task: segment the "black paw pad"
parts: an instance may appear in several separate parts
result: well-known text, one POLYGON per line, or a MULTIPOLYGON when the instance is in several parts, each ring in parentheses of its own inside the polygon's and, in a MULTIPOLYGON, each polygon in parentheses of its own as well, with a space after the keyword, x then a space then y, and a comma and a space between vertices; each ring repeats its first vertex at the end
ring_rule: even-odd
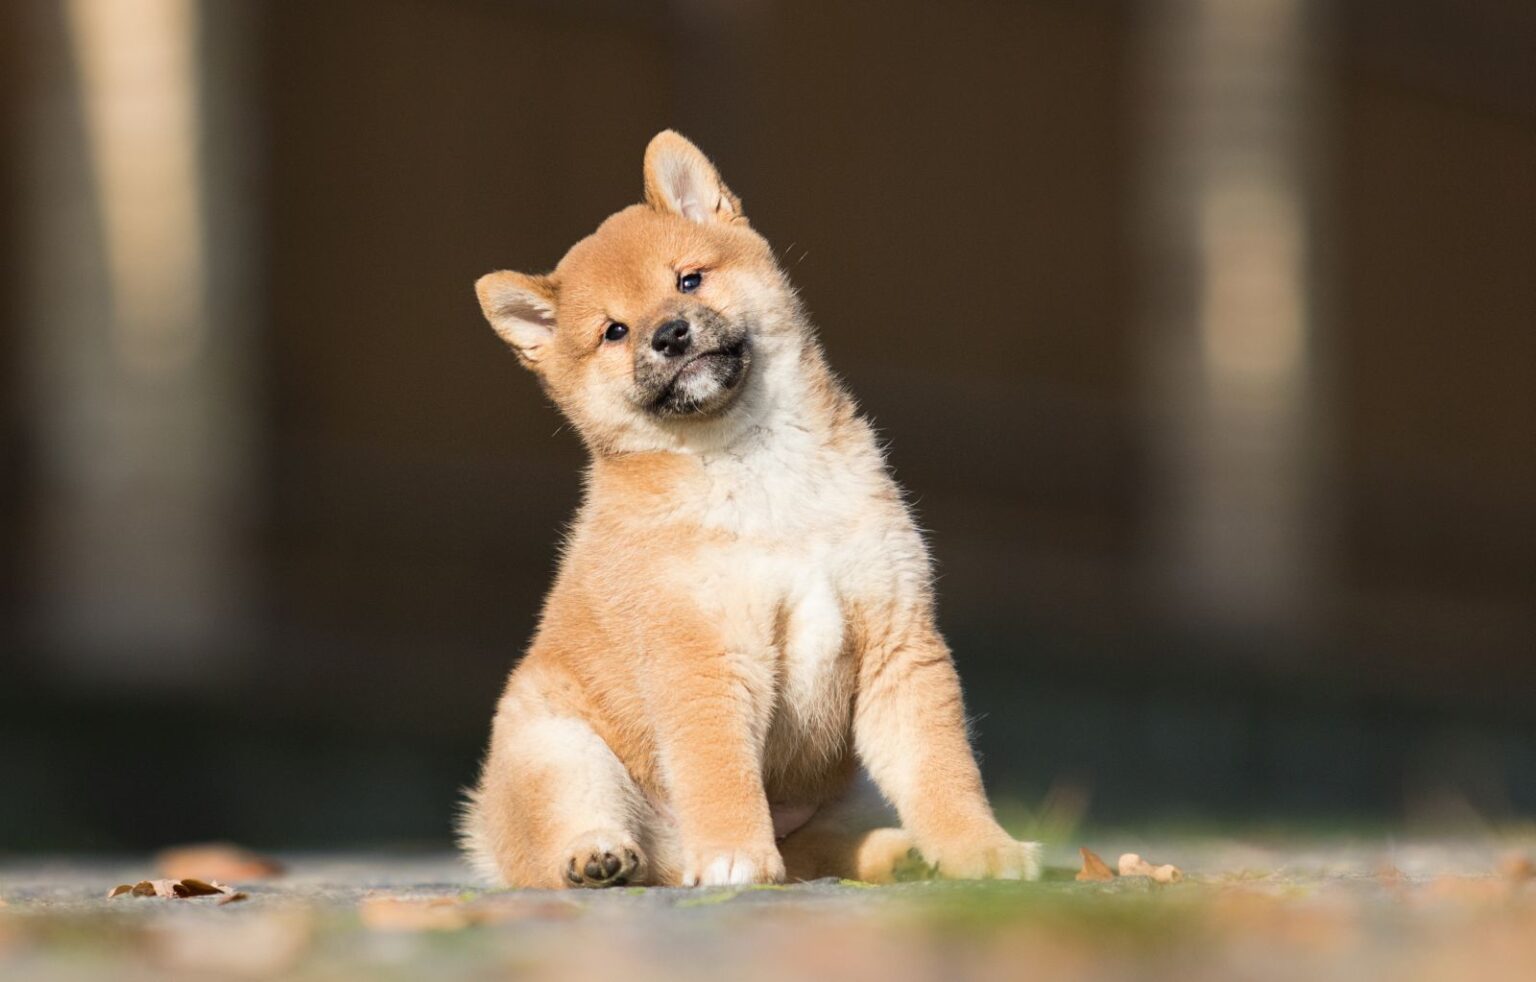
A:
POLYGON ((617 852, 605 849, 579 853, 570 857, 565 870, 565 879, 574 886, 585 887, 625 886, 635 875, 640 865, 640 858, 636 850, 627 848, 617 852))

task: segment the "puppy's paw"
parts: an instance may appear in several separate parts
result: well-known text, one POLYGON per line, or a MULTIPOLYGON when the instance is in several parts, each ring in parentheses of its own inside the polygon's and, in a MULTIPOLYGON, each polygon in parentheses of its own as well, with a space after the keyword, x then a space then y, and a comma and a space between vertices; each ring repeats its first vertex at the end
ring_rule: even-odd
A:
POLYGON ((976 843, 963 843, 940 850, 930 859, 940 876, 947 879, 975 880, 984 879, 1037 880, 1040 876, 1040 844, 1003 838, 976 843))
POLYGON ((563 879, 569 886, 591 888, 627 885, 638 881, 645 873, 645 855, 630 835, 617 831, 593 830, 576 837, 565 851, 561 869, 563 879))
POLYGON ((931 879, 934 873, 921 856, 910 834, 898 827, 875 828, 865 834, 856 847, 853 857, 853 868, 840 874, 862 882, 885 883, 909 880, 931 879))
POLYGON ((785 878, 785 867, 782 857, 774 845, 756 848, 714 849, 693 850, 684 865, 680 881, 683 886, 750 885, 782 882, 785 878))

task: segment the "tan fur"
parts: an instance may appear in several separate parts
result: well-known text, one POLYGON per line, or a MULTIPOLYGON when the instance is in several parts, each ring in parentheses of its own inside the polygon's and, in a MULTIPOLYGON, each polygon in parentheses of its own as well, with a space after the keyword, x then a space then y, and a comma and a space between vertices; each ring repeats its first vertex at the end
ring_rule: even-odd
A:
POLYGON ((545 276, 492 272, 476 285, 486 316, 540 380, 592 452, 587 492, 534 638, 501 697, 483 774, 466 810, 463 841, 472 860, 495 882, 521 886, 748 883, 832 875, 884 880, 913 847, 944 876, 1032 878, 1038 874, 1037 847, 1012 840, 993 819, 967 739, 959 680, 935 625, 928 555, 867 423, 829 369, 790 284, 711 164, 693 145, 671 131, 658 135, 645 154, 645 203, 617 212, 545 276), (660 324, 692 324, 693 350, 676 358, 651 343, 660 324), (704 279, 695 293, 682 293, 679 275, 699 271, 704 279), (627 338, 605 341, 604 331, 615 322, 629 326, 627 338))

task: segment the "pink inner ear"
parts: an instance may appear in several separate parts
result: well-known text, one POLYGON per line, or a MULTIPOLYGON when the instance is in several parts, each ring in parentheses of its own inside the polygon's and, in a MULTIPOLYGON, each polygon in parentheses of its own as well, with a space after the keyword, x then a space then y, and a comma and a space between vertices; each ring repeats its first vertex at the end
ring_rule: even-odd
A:
POLYGON ((697 222, 703 222, 710 218, 714 211, 704 206, 702 198, 699 177, 686 161, 680 159, 669 162, 666 166, 666 178, 663 183, 676 211, 684 217, 697 222))

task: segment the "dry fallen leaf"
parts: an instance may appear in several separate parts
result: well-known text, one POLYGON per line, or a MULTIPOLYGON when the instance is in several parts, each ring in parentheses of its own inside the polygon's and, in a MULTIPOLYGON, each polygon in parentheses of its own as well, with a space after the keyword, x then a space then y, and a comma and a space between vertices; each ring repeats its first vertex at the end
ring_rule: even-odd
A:
POLYGON ((1418 891, 1418 899, 1434 904, 1467 907, 1479 907, 1505 904, 1511 894, 1511 885, 1506 881, 1491 877, 1444 874, 1435 878, 1418 891))
POLYGON ((237 899, 245 899, 245 894, 239 894, 227 885, 215 882, 209 883, 192 877, 178 880, 165 879, 143 880, 133 884, 121 884, 111 889, 106 896, 110 900, 125 895, 136 897, 158 897, 164 899, 185 899, 220 895, 222 903, 237 899))
POLYGON ((251 978, 270 979, 291 971, 309 949, 315 927, 309 914, 295 910, 255 911, 238 918, 169 919, 147 926, 144 939, 144 954, 152 965, 189 977, 218 978, 251 978))
POLYGON ((1078 881, 1093 882, 1113 881, 1115 874, 1098 855, 1085 847, 1080 847, 1080 852, 1082 859, 1082 868, 1074 878, 1078 881))
POLYGON ((381 895, 366 898, 359 904, 359 915, 364 925, 375 930, 408 932, 455 931, 476 925, 499 924, 532 919, 567 919, 581 914, 581 905, 563 900, 535 900, 519 897, 494 897, 465 901, 449 897, 399 897, 381 895))
POLYGON ((389 931, 457 931, 469 926, 471 921, 463 906, 451 898, 407 899, 384 897, 369 897, 359 904, 359 915, 363 924, 371 929, 389 931))
POLYGON ((1288 951, 1334 952, 1359 938, 1361 909, 1352 897, 1321 893, 1302 898, 1288 891, 1274 892, 1264 888, 1228 887, 1219 893, 1219 902, 1210 907, 1209 916, 1216 937, 1263 939, 1279 944, 1288 951))
POLYGON ((284 871, 282 865, 276 861, 228 843, 210 843, 181 846, 167 849, 157 855, 156 863, 162 875, 171 879, 195 878, 207 881, 224 880, 228 881, 265 879, 281 875, 284 871))
POLYGON ((1135 853, 1125 853, 1118 860, 1118 871, 1121 876, 1145 876, 1160 884, 1178 883, 1183 877, 1182 871, 1170 864, 1154 866, 1135 853))
POLYGON ((473 901, 469 906, 470 918, 477 924, 496 924, 535 919, 542 920, 565 920, 581 915, 582 905, 567 900, 531 899, 524 897, 492 897, 473 901))
POLYGON ((1518 852, 1512 852, 1504 855, 1498 863, 1497 870, 1500 876, 1512 883, 1522 883, 1536 877, 1536 864, 1525 854, 1518 852))

